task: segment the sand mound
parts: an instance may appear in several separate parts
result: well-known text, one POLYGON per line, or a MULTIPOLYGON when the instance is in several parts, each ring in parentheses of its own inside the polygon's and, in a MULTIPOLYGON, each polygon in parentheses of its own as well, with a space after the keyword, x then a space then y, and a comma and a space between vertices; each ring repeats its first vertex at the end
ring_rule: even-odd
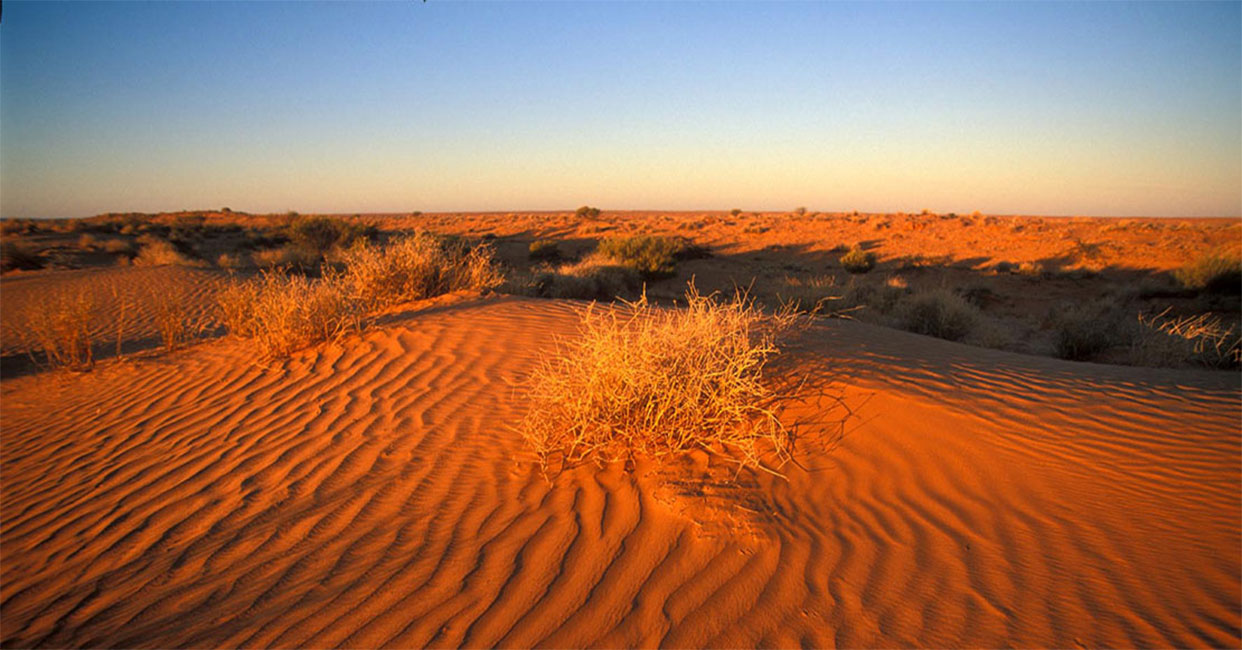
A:
POLYGON ((5 646, 215 647, 666 646, 1238 646, 1242 627, 1238 385, 1236 374, 1107 367, 1014 356, 851 323, 833 322, 812 329, 792 353, 807 373, 840 372, 859 415, 835 449, 808 443, 789 483, 761 475, 719 484, 720 467, 699 454, 665 468, 577 468, 547 484, 524 456, 515 424, 524 405, 513 387, 556 335, 571 335, 580 305, 506 298, 443 306, 269 367, 254 366, 245 343, 221 340, 173 354, 102 367, 87 375, 48 374, 7 379, 0 387, 3 403, 0 615, 5 646))
POLYGON ((113 355, 119 331, 125 353, 160 346, 156 315, 157 303, 163 301, 182 310, 193 331, 206 333, 218 326, 215 311, 215 293, 227 278, 227 274, 217 270, 172 266, 154 267, 118 267, 47 272, 8 276, 0 280, 0 292, 3 296, 4 309, 0 313, 0 353, 5 370, 21 371, 28 360, 20 331, 29 310, 50 294, 86 295, 94 306, 90 329, 98 358, 113 355))

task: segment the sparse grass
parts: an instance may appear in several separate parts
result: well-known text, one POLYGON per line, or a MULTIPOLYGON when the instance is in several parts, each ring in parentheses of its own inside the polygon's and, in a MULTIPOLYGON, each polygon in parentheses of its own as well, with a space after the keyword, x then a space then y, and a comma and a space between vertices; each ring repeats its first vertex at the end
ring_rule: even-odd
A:
POLYGON ((33 248, 23 242, 9 241, 2 241, 0 245, 0 270, 6 271, 19 269, 24 270, 33 270, 43 268, 46 264, 44 257, 35 252, 33 248))
POLYGON ((545 239, 531 243, 528 250, 529 254, 529 259, 537 261, 555 261, 561 259, 561 254, 557 240, 545 239))
POLYGON ((743 293, 726 302, 714 295, 702 296, 691 286, 683 309, 660 309, 643 298, 616 308, 589 307, 582 316, 580 338, 564 343, 555 356, 544 359, 527 382, 531 408, 520 429, 546 473, 559 458, 562 467, 586 461, 605 462, 633 459, 637 454, 659 457, 695 449, 726 454, 741 466, 775 472, 792 458, 793 433, 778 417, 776 409, 787 396, 773 389, 766 371, 770 360, 779 353, 778 337, 794 325, 797 319, 789 309, 773 315, 765 314, 743 293), (763 461, 769 454, 776 460, 774 470, 763 461))
POLYGON ((941 288, 914 294, 905 299, 899 307, 902 326, 908 331, 958 342, 972 332, 980 317, 978 309, 963 298, 950 290, 941 288))
POLYGON ((504 280, 494 262, 494 252, 490 244, 482 243, 471 247, 459 239, 446 239, 425 231, 419 231, 381 247, 361 243, 348 250, 342 257, 346 269, 340 280, 352 298, 361 302, 367 311, 403 302, 423 299, 457 290, 485 290, 495 288, 504 280))
POLYGON ((849 273, 858 274, 866 273, 872 270, 876 264, 877 258, 875 252, 865 251, 858 247, 855 247, 838 259, 844 269, 849 273))
POLYGON ((784 281, 785 286, 777 291, 777 300, 783 304, 788 304, 794 309, 800 312, 815 313, 826 311, 838 311, 827 309, 842 300, 842 289, 836 285, 835 277, 828 275, 805 277, 787 276, 784 281))
POLYGON ((1242 257, 1218 253, 1214 253, 1203 256, 1174 272, 1175 277, 1185 288, 1223 294, 1242 294, 1242 257))
POLYGON ((263 356, 267 358, 280 358, 320 342, 334 340, 347 333, 360 328, 362 312, 359 302, 352 300, 338 282, 315 280, 278 270, 265 272, 250 280, 234 282, 220 292, 217 297, 221 321, 231 334, 254 340, 263 356))
POLYGON ((1130 361, 1135 365, 1155 367, 1176 367, 1186 365, 1195 365, 1213 368, 1236 368, 1242 365, 1242 336, 1236 327, 1224 324, 1220 319, 1209 314, 1178 317, 1171 316, 1167 309, 1160 313, 1152 315, 1139 314, 1137 331, 1131 344, 1130 361))
POLYGON ((46 366, 52 368, 64 368, 83 371, 93 368, 94 362, 90 329, 96 306, 89 294, 84 291, 72 292, 63 290, 45 295, 28 306, 19 334, 30 357, 38 365, 40 354, 46 366))
POLYGON ((598 245, 598 253, 638 272, 647 280, 652 280, 670 277, 676 273, 676 260, 702 255, 704 250, 691 244, 685 239, 659 236, 640 235, 628 237, 603 239, 598 245))

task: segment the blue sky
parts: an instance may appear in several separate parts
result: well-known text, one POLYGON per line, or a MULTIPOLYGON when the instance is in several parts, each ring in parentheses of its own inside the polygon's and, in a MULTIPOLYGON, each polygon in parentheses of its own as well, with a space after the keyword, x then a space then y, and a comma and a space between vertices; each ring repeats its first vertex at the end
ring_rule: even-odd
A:
POLYGON ((0 212, 5 216, 84 216, 108 211, 196 209, 227 206, 237 210, 323 212, 567 209, 585 203, 613 209, 758 209, 982 211, 992 213, 1182 216, 1242 215, 1242 3, 459 3, 434 1, 374 3, 52 3, 6 2, 0 27, 0 212))

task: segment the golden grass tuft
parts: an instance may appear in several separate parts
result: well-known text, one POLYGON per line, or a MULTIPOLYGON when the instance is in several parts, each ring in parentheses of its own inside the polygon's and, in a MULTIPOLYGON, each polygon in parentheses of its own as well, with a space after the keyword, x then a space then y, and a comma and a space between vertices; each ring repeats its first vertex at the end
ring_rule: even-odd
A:
POLYGON ((93 369, 94 361, 90 328, 96 306, 89 293, 82 291, 75 292, 61 291, 45 295, 39 300, 28 306, 19 334, 28 354, 37 365, 40 354, 48 367, 83 371, 93 369))
POLYGON ((398 239, 383 248, 361 242, 343 254, 345 270, 340 279, 351 296, 362 303, 367 310, 382 308, 395 304, 432 297, 453 291, 466 289, 483 290, 495 288, 504 280, 494 262, 494 251, 489 244, 483 243, 470 247, 458 240, 449 240, 425 231, 420 231, 398 239))
POLYGON ((601 463, 632 459, 636 454, 659 457, 699 448, 721 454, 742 466, 775 473, 791 459, 794 434, 775 413, 779 404, 789 397, 774 389, 765 372, 771 359, 779 353, 778 338, 799 321, 791 308, 767 315, 743 292, 728 301, 699 293, 691 284, 684 308, 661 309, 642 298, 613 308, 590 305, 582 315, 580 338, 562 344, 555 356, 543 359, 527 383, 531 408, 519 429, 547 473, 558 458, 562 467, 589 460, 601 463), (775 469, 763 461, 768 456, 775 457, 775 469))
POLYGON ((338 282, 311 279, 277 270, 264 272, 252 279, 234 282, 222 290, 217 297, 221 321, 231 334, 254 340, 265 358, 278 358, 323 341, 331 341, 360 328, 362 312, 358 303, 350 298, 338 282))

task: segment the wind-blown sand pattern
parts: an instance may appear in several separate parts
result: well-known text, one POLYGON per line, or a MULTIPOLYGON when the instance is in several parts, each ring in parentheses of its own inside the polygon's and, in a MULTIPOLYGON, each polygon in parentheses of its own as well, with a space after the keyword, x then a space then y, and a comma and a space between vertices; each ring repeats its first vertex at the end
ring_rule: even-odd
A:
POLYGON ((528 460, 513 426, 524 412, 515 386, 557 336, 572 336, 580 303, 496 298, 471 302, 446 300, 384 327, 267 367, 255 365, 245 343, 223 339, 165 356, 105 365, 85 376, 55 373, 6 379, 3 386, 1 642, 7 647, 61 647, 782 646, 1237 646, 1242 643, 1242 447, 1236 373, 1154 370, 1071 363, 974 348, 850 322, 818 324, 787 354, 802 371, 837 375, 856 414, 838 445, 806 443, 788 482, 762 474, 721 485, 719 463, 697 454, 672 468, 573 468, 548 484, 528 460))

